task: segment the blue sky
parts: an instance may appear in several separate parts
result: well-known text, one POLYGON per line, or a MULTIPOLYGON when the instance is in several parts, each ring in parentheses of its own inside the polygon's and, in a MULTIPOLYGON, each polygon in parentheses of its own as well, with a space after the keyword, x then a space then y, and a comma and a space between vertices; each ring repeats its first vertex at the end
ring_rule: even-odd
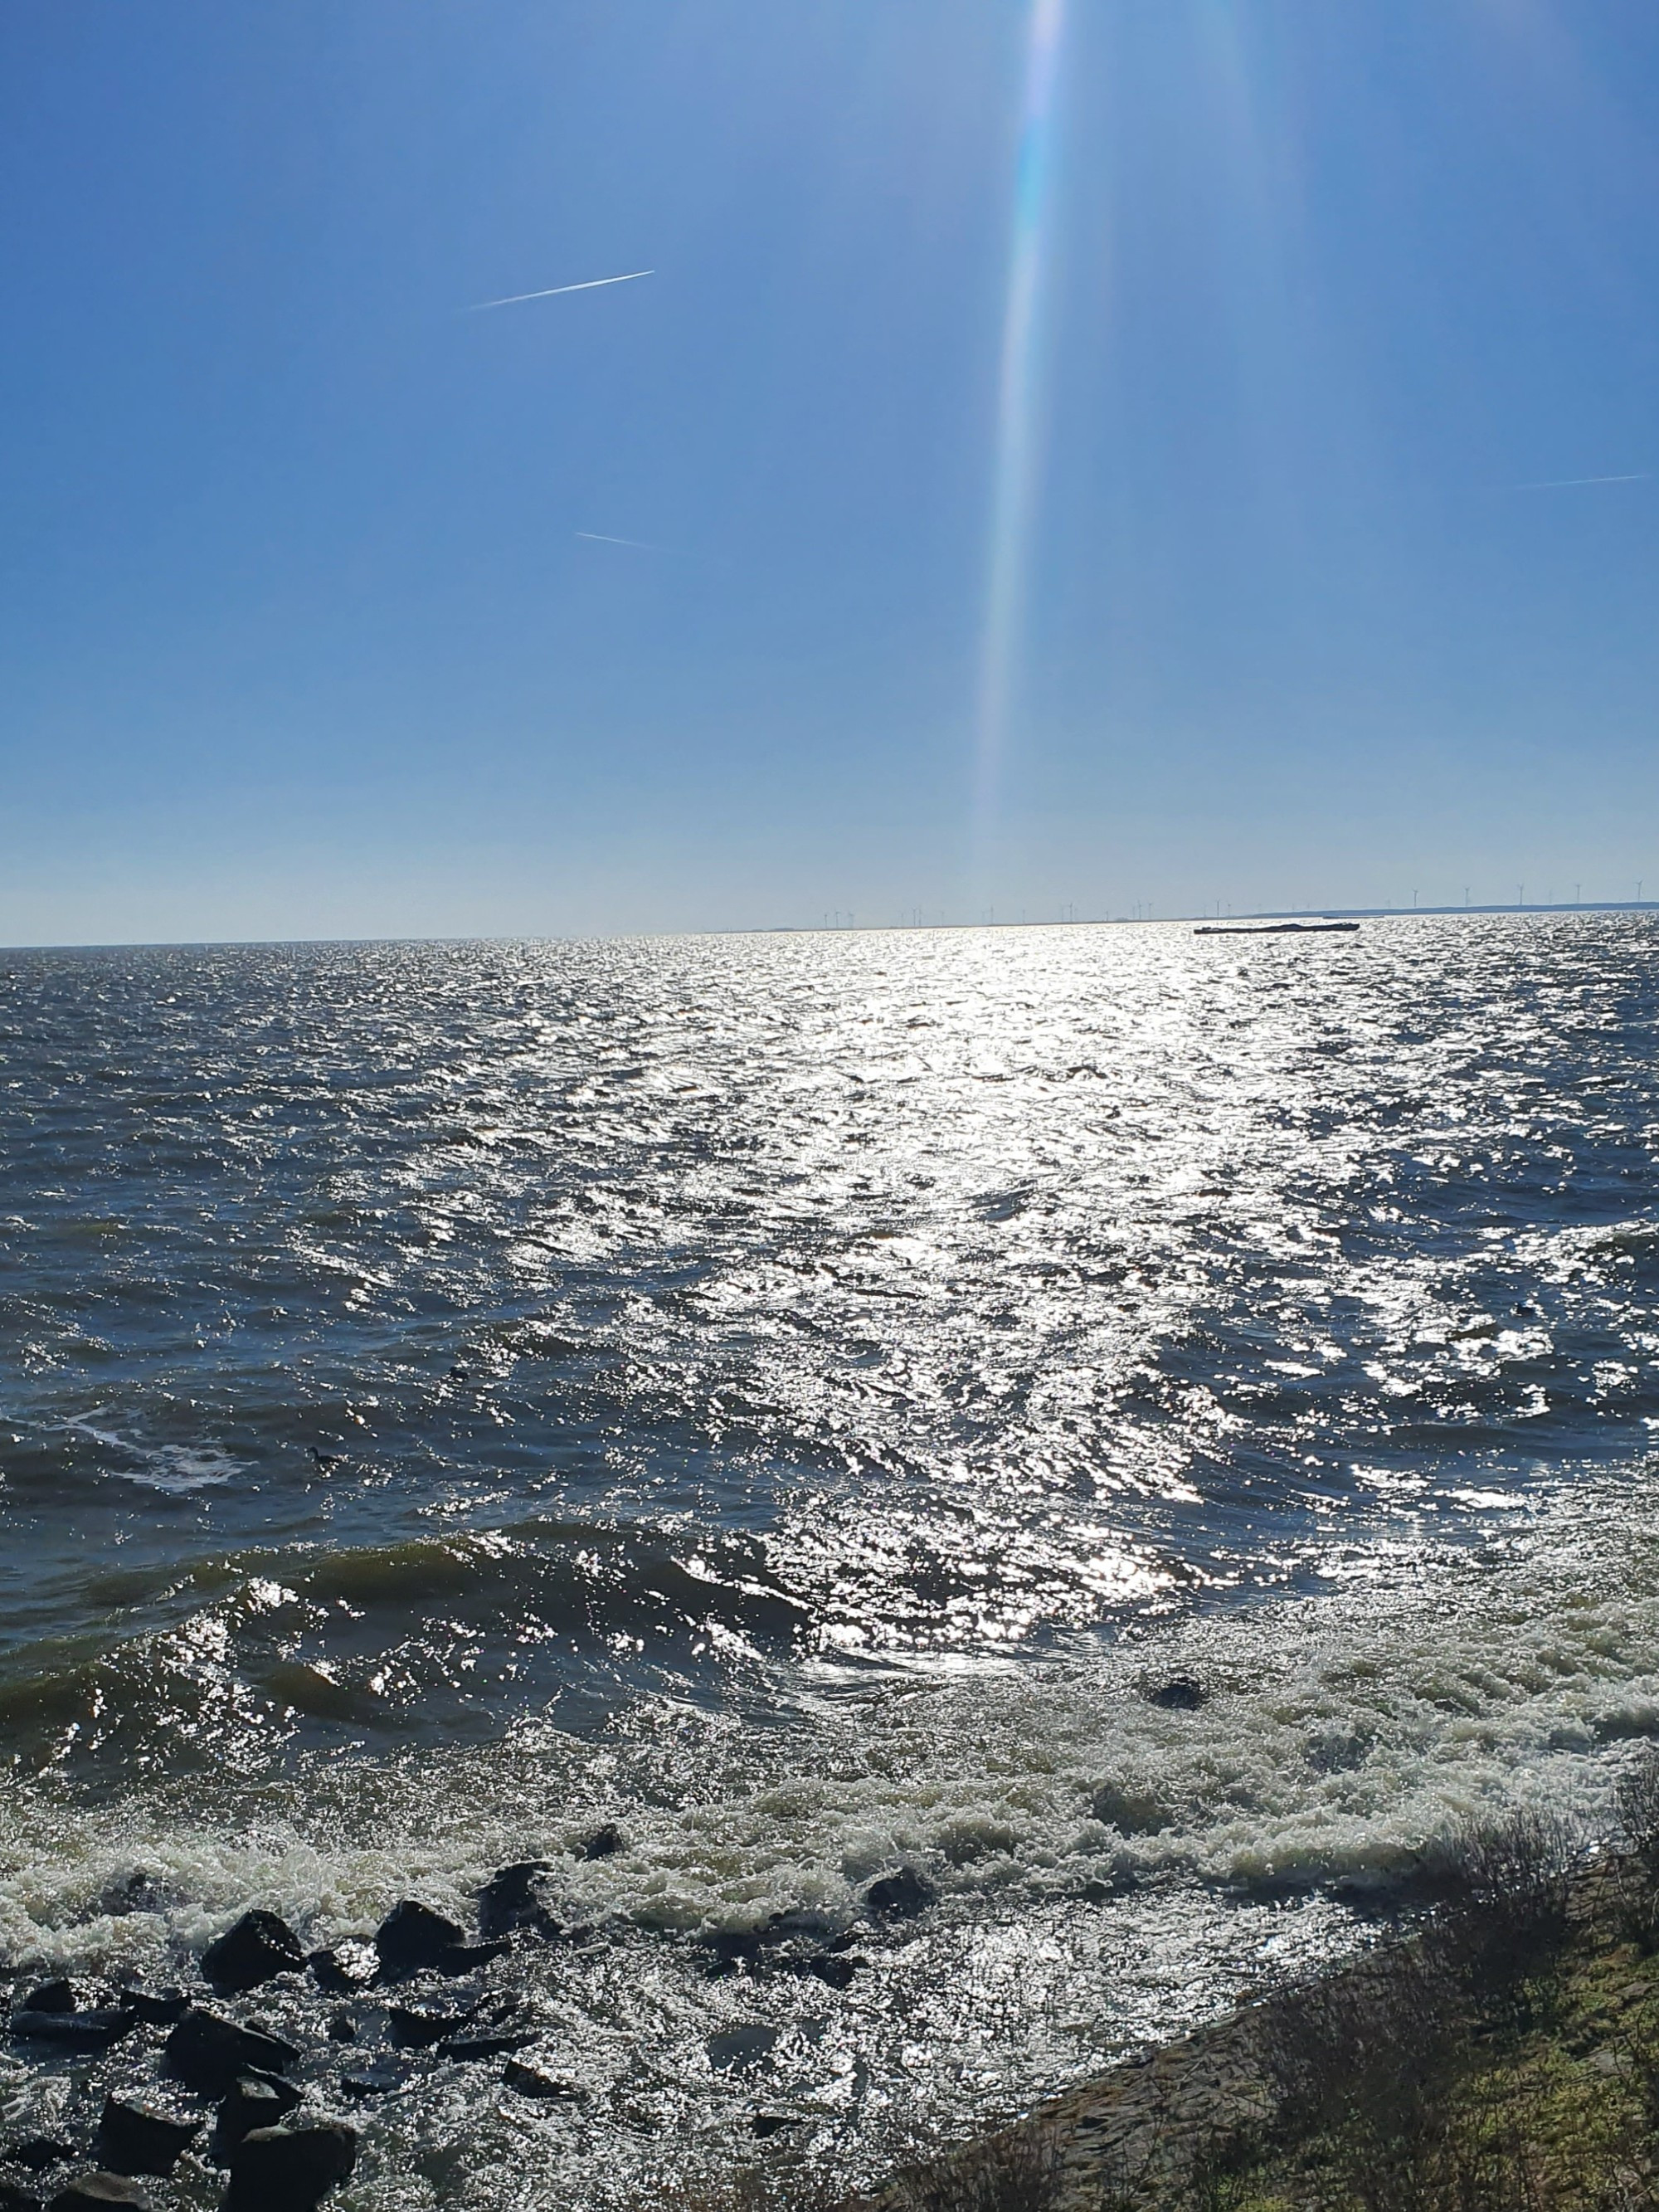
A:
POLYGON ((599 932, 1027 914, 1482 899, 1658 892, 1659 16, 1647 0, 1068 0, 1029 258, 1038 276, 1019 427, 1030 461, 1012 671, 975 816, 1016 180, 1033 16, 1024 0, 487 0, 15 2, 0 12, 0 238, 8 337, 0 361, 0 940, 599 932), (645 267, 645 281, 475 314, 471 302, 645 267))

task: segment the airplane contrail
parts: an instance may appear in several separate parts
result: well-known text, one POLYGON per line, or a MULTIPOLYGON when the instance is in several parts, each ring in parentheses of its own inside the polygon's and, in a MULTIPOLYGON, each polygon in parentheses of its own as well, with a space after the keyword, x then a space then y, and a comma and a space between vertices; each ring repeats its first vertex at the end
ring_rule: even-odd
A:
POLYGON ((1650 472, 1642 472, 1586 477, 1574 479, 1555 480, 1521 484, 1514 488, 1518 490, 1528 491, 1650 481, 1650 472))
POLYGON ((665 549, 641 541, 635 541, 623 538, 579 530, 574 534, 580 539, 651 551, 660 551, 665 549))
POLYGON ((592 289, 599 289, 645 277, 656 273, 653 268, 594 280, 552 288, 473 304, 466 312, 478 312, 592 289))

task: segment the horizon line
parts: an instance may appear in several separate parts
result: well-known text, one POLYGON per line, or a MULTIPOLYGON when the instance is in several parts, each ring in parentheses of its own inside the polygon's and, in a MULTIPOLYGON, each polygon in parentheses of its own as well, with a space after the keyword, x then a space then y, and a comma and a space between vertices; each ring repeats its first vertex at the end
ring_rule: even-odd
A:
POLYGON ((959 919, 914 923, 900 920, 863 923, 755 923, 700 927, 556 932, 367 933, 360 935, 279 936, 37 941, 0 945, 0 956, 40 952, 115 952, 337 945, 572 944, 770 934, 916 934, 945 931, 1142 927, 1159 928, 1224 921, 1472 917, 1512 915, 1659 914, 1659 898, 1351 908, 1314 905, 1253 909, 1218 917, 1214 913, 1188 912, 1143 918, 1125 915, 1099 915, 1069 920, 972 921, 959 919))

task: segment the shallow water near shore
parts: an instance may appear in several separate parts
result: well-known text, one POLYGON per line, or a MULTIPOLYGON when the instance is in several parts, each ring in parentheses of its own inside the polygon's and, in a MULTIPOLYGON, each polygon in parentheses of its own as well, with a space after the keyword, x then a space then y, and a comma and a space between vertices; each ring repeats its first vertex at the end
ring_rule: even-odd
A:
MULTIPOLYGON (((618 2202, 653 2160, 753 2153, 756 2113, 785 2123, 763 2149, 833 2138, 853 2166, 911 2114, 945 2123, 1029 2100, 1353 1940, 1450 1824, 1511 1796, 1595 1806, 1633 1740, 1659 1730, 1659 1579, 1653 1552, 1658 936, 1644 920, 1379 922, 1353 939, 1242 944, 1158 928, 830 935, 619 945, 252 948, 0 955, 0 1964, 172 1978, 245 1905, 274 1905, 315 1943, 365 1932, 404 1893, 461 1916, 492 1866, 536 1856, 583 1942, 498 1961, 582 2094, 554 2110, 435 2061, 363 2107, 365 2203, 618 2202), (713 1948, 786 1914, 857 1940, 847 1990, 713 1948), (870 1925, 863 1890, 900 1864, 924 1873, 938 1901, 914 1920, 870 1925), (1203 1693, 1193 1710, 1154 1701, 1177 1678, 1203 1693), (623 1848, 579 1856, 606 1820, 623 1848)), ((87 2090, 14 2047, 3 2094, 22 2111, 87 2090)), ((318 2002, 278 1990, 253 2008, 301 2024, 318 2002)))

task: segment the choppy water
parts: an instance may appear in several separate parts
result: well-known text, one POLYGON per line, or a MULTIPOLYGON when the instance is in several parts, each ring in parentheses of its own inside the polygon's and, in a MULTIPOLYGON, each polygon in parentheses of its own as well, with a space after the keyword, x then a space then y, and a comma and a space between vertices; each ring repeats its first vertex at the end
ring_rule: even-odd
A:
MULTIPOLYGON (((1659 1731, 1659 1580, 1651 1535, 1659 1241, 1656 932, 1645 920, 1383 921, 1354 939, 1196 939, 1179 927, 798 936, 584 945, 392 945, 0 955, 0 1945, 10 1964, 163 1965, 252 1901, 278 1905, 319 1940, 363 1928, 405 1889, 451 1904, 502 1859, 552 1855, 571 1904, 611 1928, 588 1957, 539 1965, 550 2028, 593 2092, 571 2112, 508 2109, 445 2079, 377 2106, 362 2202, 522 2203, 526 2142, 547 2154, 548 2202, 613 2191, 666 2145, 724 2157, 766 2099, 857 2137, 916 2105, 949 2114, 1035 2094, 1348 1934, 1346 1893, 1391 1877, 1465 1808, 1512 1794, 1597 1799, 1632 1737, 1659 1731), (943 1897, 843 1994, 787 1980, 710 1979, 692 1938, 801 1907, 840 1925, 871 1875, 919 1866, 943 1897), (746 2021, 781 2033, 750 2069, 711 2063, 709 2037, 746 2021), (1143 1693, 1178 1671, 1211 1692, 1199 1711, 1164 1711, 1143 1693), (629 1848, 595 1863, 567 1854, 608 1818, 629 1848)), ((14 2099, 65 2093, 14 2061, 14 2099)))

